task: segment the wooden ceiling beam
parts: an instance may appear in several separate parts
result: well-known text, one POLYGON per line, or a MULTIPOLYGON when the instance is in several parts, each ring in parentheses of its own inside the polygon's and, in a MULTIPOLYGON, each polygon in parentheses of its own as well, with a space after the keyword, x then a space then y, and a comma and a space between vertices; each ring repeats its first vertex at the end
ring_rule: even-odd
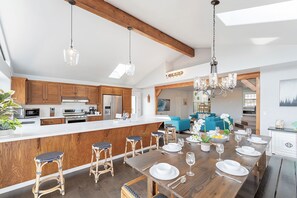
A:
POLYGON ((195 53, 194 49, 181 42, 174 38, 168 35, 154 27, 140 20, 133 16, 114 6, 108 3, 103 0, 75 0, 77 6, 99 16, 111 21, 126 28, 131 27, 133 28, 133 30, 147 37, 168 47, 186 55, 190 57, 194 57, 195 53))
POLYGON ((256 92, 256 86, 248 80, 244 79, 240 81, 248 88, 255 92, 256 92))

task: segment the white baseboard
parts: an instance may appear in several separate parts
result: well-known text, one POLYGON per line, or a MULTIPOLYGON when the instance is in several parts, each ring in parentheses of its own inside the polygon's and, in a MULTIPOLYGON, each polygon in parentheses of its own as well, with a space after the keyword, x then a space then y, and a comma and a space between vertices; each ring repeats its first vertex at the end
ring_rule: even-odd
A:
MULTIPOLYGON (((35 179, 33 179, 31 180, 17 184, 3 188, 0 189, 0 194, 3 194, 17 189, 22 188, 27 186, 32 185, 35 183, 35 179)), ((73 172, 88 168, 90 167, 90 164, 91 163, 87 164, 73 168, 65 170, 63 170, 63 174, 66 175, 73 172)), ((52 176, 57 176, 58 174, 59 173, 56 173, 41 177, 41 180, 45 179, 52 176)), ((119 154, 121 155, 113 156, 112 160, 118 159, 124 157, 124 154, 119 154)), ((149 149, 150 147, 145 147, 143 150, 149 149)), ((142 149, 138 149, 137 152, 140 152, 141 150, 142 149)), ((155 144, 152 148, 156 147, 155 144)), ((127 153, 130 154, 132 154, 132 152, 127 153)), ((103 160, 100 160, 100 162, 103 162, 103 160)))

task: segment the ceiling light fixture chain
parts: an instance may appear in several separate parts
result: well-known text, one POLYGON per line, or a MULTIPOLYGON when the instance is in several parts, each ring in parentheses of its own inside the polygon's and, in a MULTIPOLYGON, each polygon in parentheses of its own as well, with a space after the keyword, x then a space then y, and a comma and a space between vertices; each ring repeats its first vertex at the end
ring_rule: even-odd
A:
POLYGON ((212 51, 212 55, 210 63, 211 69, 208 79, 204 79, 200 78, 200 77, 194 80, 194 89, 197 91, 202 91, 203 93, 208 95, 212 97, 215 97, 215 95, 221 95, 225 96, 227 95, 227 91, 231 91, 236 87, 237 81, 237 74, 235 73, 228 74, 227 78, 222 76, 220 84, 219 82, 217 68, 218 62, 216 59, 215 49, 216 43, 216 6, 221 3, 220 2, 219 0, 212 0, 211 3, 213 6, 213 28, 212 51), (216 89, 219 88, 219 90, 216 89))
POLYGON ((135 72, 135 66, 132 62, 132 40, 131 31, 133 28, 129 26, 127 29, 129 30, 129 62, 126 66, 126 74, 129 76, 133 76, 135 72))
POLYGON ((78 64, 79 56, 79 52, 74 48, 73 43, 73 5, 75 5, 75 1, 73 0, 69 0, 68 3, 70 4, 71 10, 70 28, 70 47, 68 49, 64 49, 64 60, 68 65, 73 66, 77 65, 78 64))
POLYGON ((129 33, 129 64, 133 63, 132 62, 131 53, 132 53, 131 48, 131 41, 132 43, 131 38, 131 33, 132 27, 128 27, 129 33))

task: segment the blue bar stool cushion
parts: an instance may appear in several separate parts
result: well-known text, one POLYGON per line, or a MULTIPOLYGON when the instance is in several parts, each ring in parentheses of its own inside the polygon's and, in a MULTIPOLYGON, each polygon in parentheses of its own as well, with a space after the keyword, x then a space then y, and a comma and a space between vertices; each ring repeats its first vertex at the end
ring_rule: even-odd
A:
POLYGON ((59 159, 63 156, 63 152, 47 152, 49 153, 44 153, 40 155, 39 154, 36 158, 36 161, 41 162, 53 162, 51 161, 59 159))
POLYGON ((126 138, 129 140, 132 141, 140 141, 142 138, 139 136, 130 136, 126 138))
POLYGON ((101 149, 107 149, 111 147, 111 144, 108 142, 100 142, 93 144, 93 147, 101 149))
POLYGON ((152 132, 151 135, 154 136, 159 136, 160 137, 164 135, 164 133, 160 132, 152 132))

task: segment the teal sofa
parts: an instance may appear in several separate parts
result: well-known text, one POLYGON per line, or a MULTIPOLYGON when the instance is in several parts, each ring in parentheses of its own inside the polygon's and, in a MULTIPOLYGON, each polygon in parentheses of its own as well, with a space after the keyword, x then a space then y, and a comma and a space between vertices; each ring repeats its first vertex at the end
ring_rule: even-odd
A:
MULTIPOLYGON (((218 127, 222 130, 224 130, 224 122, 220 117, 214 116, 210 116, 205 118, 205 126, 204 125, 201 127, 201 131, 204 131, 204 128, 206 125, 206 131, 213 130, 215 130, 216 127, 218 127)), ((229 125, 230 124, 226 123, 225 124, 226 129, 229 129, 229 125)), ((232 125, 233 123, 233 119, 231 118, 229 118, 231 122, 232 125)))
POLYGON ((176 131, 180 132, 182 131, 189 130, 190 128, 190 119, 180 119, 180 117, 176 116, 170 116, 171 121, 165 121, 164 124, 166 125, 170 125, 175 126, 176 130, 176 131))
POLYGON ((216 116, 216 114, 214 113, 198 112, 194 113, 196 114, 191 114, 190 116, 193 120, 193 118, 197 120, 198 118, 199 120, 199 114, 209 114, 209 116, 216 116))

